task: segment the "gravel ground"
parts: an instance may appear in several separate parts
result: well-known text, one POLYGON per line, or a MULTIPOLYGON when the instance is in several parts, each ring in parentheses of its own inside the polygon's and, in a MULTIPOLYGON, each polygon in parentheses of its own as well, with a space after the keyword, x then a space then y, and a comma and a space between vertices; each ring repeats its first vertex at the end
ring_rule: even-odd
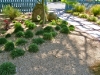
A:
POLYGON ((69 35, 61 34, 59 34, 56 38, 51 41, 47 41, 43 44, 39 46, 40 51, 36 53, 32 53, 26 52, 25 55, 17 58, 13 59, 9 56, 9 52, 1 53, 0 54, 0 64, 4 62, 9 61, 13 63, 17 66, 17 71, 16 75, 92 75, 89 70, 88 67, 94 63, 96 61, 100 60, 100 42, 94 40, 90 37, 80 32, 76 31, 75 31, 69 35))

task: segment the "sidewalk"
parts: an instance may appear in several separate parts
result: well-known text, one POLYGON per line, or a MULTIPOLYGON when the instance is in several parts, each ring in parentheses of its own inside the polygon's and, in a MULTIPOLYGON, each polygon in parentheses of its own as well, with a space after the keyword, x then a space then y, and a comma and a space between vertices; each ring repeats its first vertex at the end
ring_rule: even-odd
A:
POLYGON ((95 24, 91 22, 88 22, 87 20, 79 18, 70 14, 68 14, 64 12, 65 4, 61 3, 57 3, 59 2, 55 3, 49 3, 47 4, 49 9, 51 12, 55 12, 59 18, 63 19, 64 20, 65 20, 72 25, 73 25, 81 30, 83 31, 81 32, 84 32, 88 34, 94 38, 95 40, 99 40, 100 42, 100 26, 98 26, 95 24))

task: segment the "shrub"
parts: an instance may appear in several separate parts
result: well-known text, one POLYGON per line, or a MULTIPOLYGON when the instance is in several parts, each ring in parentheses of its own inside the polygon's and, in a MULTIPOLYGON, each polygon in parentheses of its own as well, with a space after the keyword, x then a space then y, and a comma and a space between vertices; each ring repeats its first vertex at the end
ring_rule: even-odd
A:
POLYGON ((61 28, 61 27, 57 25, 55 28, 55 30, 59 31, 61 28))
POLYGON ((18 38, 16 41, 16 45, 24 45, 28 42, 23 38, 18 38))
POLYGON ((32 38, 34 34, 33 33, 31 30, 25 30, 27 31, 23 34, 25 34, 25 38, 32 38))
POLYGON ((0 45, 4 44, 8 41, 7 40, 6 38, 0 38, 0 45))
POLYGON ((37 24, 30 22, 27 27, 29 28, 27 29, 33 29, 37 26, 35 25, 37 24))
POLYGON ((86 14, 79 14, 79 17, 82 18, 87 18, 89 16, 86 14))
POLYGON ((17 37, 21 37, 24 36, 24 32, 22 31, 18 31, 15 36, 17 37))
POLYGON ((5 45, 4 50, 7 51, 12 51, 14 48, 14 43, 12 42, 7 42, 5 45))
POLYGON ((33 43, 33 44, 30 45, 28 49, 29 52, 31 52, 35 53, 39 51, 38 46, 38 45, 33 43))
POLYGON ((79 12, 80 13, 84 12, 86 8, 84 7, 86 6, 82 5, 77 4, 79 5, 75 5, 73 11, 75 12, 79 12))
POLYGON ((76 28, 72 25, 70 25, 69 28, 70 31, 74 31, 75 29, 76 28))
POLYGON ((43 35, 44 31, 41 29, 42 30, 38 30, 35 34, 36 35, 43 35))
POLYGON ((15 22, 14 24, 14 28, 16 28, 21 27, 21 23, 19 22, 15 22))
POLYGON ((57 33, 58 32, 52 31, 54 32, 50 32, 54 38, 55 36, 56 38, 57 33))
POLYGON ((54 31, 53 27, 49 26, 47 26, 44 28, 44 32, 50 32, 54 31))
POLYGON ((13 7, 12 7, 9 5, 5 6, 3 9, 3 13, 6 15, 12 20, 17 17, 21 14, 18 10, 13 7))
POLYGON ((98 18, 94 16, 90 16, 86 19, 89 21, 95 22, 99 19, 98 18))
POLYGON ((13 63, 9 62, 4 62, 4 63, 0 65, 0 75, 14 75, 16 72, 16 67, 13 63))
POLYGON ((53 39, 52 33, 45 32, 43 35, 43 39, 48 40, 52 40, 52 37, 53 39))
POLYGON ((30 23, 32 22, 29 20, 25 20, 25 24, 27 28, 29 24, 30 23))
POLYGON ((78 16, 79 14, 79 12, 73 12, 74 17, 75 16, 78 16))
POLYGON ((20 25, 22 24, 18 22, 14 24, 14 29, 15 27, 14 32, 15 33, 16 33, 20 31, 24 31, 23 27, 20 25))
POLYGON ((100 15, 100 5, 94 5, 90 8, 90 12, 95 16, 100 15))
POLYGON ((62 33, 69 34, 70 32, 69 28, 67 27, 63 27, 60 32, 62 33))
POLYGON ((68 21, 67 23, 65 20, 62 20, 61 25, 68 25, 68 21))
POLYGON ((10 35, 9 33, 5 35, 5 38, 7 38, 11 37, 11 33, 10 35))
POLYGON ((41 44, 45 42, 44 39, 40 38, 36 38, 32 40, 33 42, 33 43, 37 44, 41 44))
POLYGON ((25 54, 25 51, 21 49, 15 48, 17 49, 12 50, 10 56, 11 54, 11 56, 13 59, 17 57, 22 56, 25 54))

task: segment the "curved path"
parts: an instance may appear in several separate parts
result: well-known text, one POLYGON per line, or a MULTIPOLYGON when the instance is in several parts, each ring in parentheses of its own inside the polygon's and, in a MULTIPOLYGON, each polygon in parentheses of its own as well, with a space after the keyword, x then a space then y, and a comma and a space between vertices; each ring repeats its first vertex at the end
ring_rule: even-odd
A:
POLYGON ((70 14, 64 13, 65 4, 61 3, 49 3, 47 4, 50 11, 51 12, 55 12, 59 18, 60 18, 67 21, 68 22, 81 30, 81 31, 86 33, 92 36, 95 40, 99 40, 100 42, 100 26, 98 26, 95 24, 91 22, 89 22, 85 19, 82 19, 77 17, 70 14))

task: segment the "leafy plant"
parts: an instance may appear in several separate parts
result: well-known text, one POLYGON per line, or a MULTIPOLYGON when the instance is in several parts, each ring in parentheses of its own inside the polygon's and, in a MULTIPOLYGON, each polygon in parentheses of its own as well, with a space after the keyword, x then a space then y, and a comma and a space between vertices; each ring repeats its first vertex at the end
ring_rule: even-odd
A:
POLYGON ((15 22, 14 24, 14 28, 16 28, 21 27, 21 23, 19 22, 15 22))
POLYGON ((25 20, 25 22, 24 22, 26 26, 27 28, 30 22, 31 24, 31 21, 29 20, 25 20))
POLYGON ((2 37, 1 39, 0 37, 0 45, 5 44, 7 41, 7 39, 2 37))
POLYGON ((47 26, 44 28, 44 32, 50 32, 54 31, 53 27, 49 26, 47 26))
POLYGON ((4 50, 7 51, 12 51, 14 48, 14 43, 12 42, 7 42, 4 47, 4 50))
POLYGON ((52 40, 53 36, 52 33, 46 32, 43 34, 43 39, 48 40, 52 40))
POLYGON ((0 75, 12 75, 16 74, 16 67, 13 63, 9 62, 4 62, 4 63, 0 65, 0 75))
POLYGON ((69 34, 70 32, 69 28, 67 27, 63 27, 60 32, 62 33, 69 34))
POLYGON ((80 13, 84 12, 86 8, 85 7, 84 5, 78 4, 76 6, 75 4, 73 11, 75 12, 79 12, 80 13))
POLYGON ((9 5, 6 5, 3 9, 3 13, 9 17, 10 19, 11 20, 12 20, 17 17, 21 14, 18 10, 13 7, 9 5))
POLYGON ((54 38, 55 36, 56 38, 57 33, 58 32, 52 31, 54 32, 50 32, 54 38))
POLYGON ((88 18, 88 15, 86 14, 79 14, 79 17, 82 18, 88 18))
POLYGON ((17 37, 21 37, 24 36, 24 32, 22 31, 18 31, 15 36, 17 37))
POLYGON ((36 38, 31 41, 36 44, 41 44, 45 42, 45 40, 41 38, 36 38))
POLYGON ((7 30, 11 27, 9 27, 10 22, 8 20, 4 20, 5 25, 4 28, 6 30, 7 30))
POLYGON ((16 41, 16 45, 24 45, 28 42, 23 38, 18 38, 16 41))
POLYGON ((30 45, 28 49, 29 52, 31 52, 35 53, 39 51, 38 46, 38 45, 33 43, 33 44, 30 45))
POLYGON ((11 34, 9 33, 5 35, 5 38, 7 38, 11 37, 11 34))
POLYGON ((50 24, 52 25, 56 25, 56 20, 51 20, 50 24))
POLYGON ((55 30, 59 31, 61 28, 61 27, 57 25, 55 28, 55 30))
POLYGON ((90 8, 90 12, 95 16, 100 15, 100 5, 94 5, 90 8))
POLYGON ((10 52, 12 53, 10 54, 13 59, 17 57, 22 56, 25 54, 25 51, 21 49, 16 48, 10 52))
POLYGON ((98 18, 94 16, 90 16, 86 19, 89 21, 95 22, 99 19, 98 18))
POLYGON ((34 35, 32 31, 30 30, 25 30, 27 31, 23 34, 25 34, 25 38, 32 38, 34 35))
POLYGON ((34 34, 37 35, 43 35, 44 32, 42 28, 41 30, 39 30, 34 34))

